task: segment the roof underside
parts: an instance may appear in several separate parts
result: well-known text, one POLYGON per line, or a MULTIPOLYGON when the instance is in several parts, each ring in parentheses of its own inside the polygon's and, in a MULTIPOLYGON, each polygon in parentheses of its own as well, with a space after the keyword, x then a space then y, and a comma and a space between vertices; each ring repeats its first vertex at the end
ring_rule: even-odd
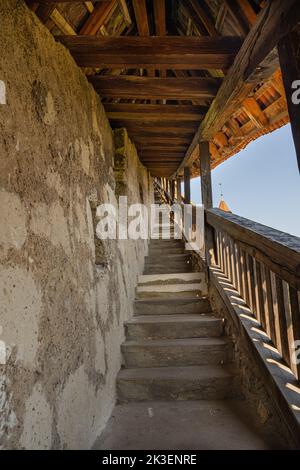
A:
MULTIPOLYGON (((193 157, 189 159, 193 177, 199 174, 198 146, 190 147, 193 139, 248 33, 254 24, 264 2, 256 0, 110 0, 50 2, 28 0, 28 4, 46 25, 55 37, 66 45, 99 94, 113 128, 126 127, 129 135, 137 147, 141 161, 147 166, 153 175, 170 177, 181 167, 184 158, 189 151, 193 157)), ((271 59, 269 73, 264 74, 248 87, 247 98, 237 105, 235 111, 210 140, 210 149, 213 168, 245 147, 253 140, 288 123, 289 119, 283 84, 276 54, 271 59)))

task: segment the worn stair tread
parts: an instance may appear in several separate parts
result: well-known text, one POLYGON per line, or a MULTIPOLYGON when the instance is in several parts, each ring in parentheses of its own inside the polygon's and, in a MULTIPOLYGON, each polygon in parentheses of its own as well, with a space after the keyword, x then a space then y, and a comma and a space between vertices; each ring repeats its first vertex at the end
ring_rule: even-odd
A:
POLYGON ((127 340, 122 344, 122 348, 141 347, 151 348, 162 347, 181 347, 208 346, 227 346, 231 342, 226 338, 209 338, 204 338, 196 338, 174 339, 153 339, 127 340))
POLYGON ((222 320, 212 315, 203 314, 176 314, 172 315, 139 315, 134 317, 130 320, 125 323, 126 325, 139 324, 150 324, 171 323, 169 324, 176 323, 182 323, 183 325, 189 323, 220 323, 222 320))
POLYGON ((138 279, 138 285, 140 286, 164 284, 179 284, 183 283, 183 284, 192 282, 197 281, 205 281, 205 274, 202 272, 195 272, 193 273, 180 273, 170 274, 148 275, 140 275, 138 279))
MULTIPOLYGON (((188 303, 199 303, 199 306, 203 301, 209 303, 208 297, 204 296, 202 297, 183 297, 185 298, 180 297, 164 298, 147 298, 139 299, 135 300, 135 303, 140 305, 145 304, 155 304, 159 305, 166 304, 173 305, 171 304, 178 305, 184 305, 188 303)), ((209 312, 204 312, 207 313, 209 312)))
POLYGON ((216 378, 226 378, 238 375, 237 371, 235 370, 233 366, 223 365, 201 365, 197 366, 159 367, 142 368, 121 369, 116 380, 129 380, 148 379, 149 381, 154 380, 175 380, 173 381, 182 380, 204 380, 216 378))

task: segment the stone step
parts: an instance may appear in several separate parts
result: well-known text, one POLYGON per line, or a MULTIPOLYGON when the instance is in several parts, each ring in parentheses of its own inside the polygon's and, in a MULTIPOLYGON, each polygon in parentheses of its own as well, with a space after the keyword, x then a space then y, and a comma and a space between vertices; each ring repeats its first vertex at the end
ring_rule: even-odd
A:
POLYGON ((172 267, 167 267, 167 268, 162 265, 158 266, 160 265, 149 266, 145 268, 144 272, 146 275, 157 274, 162 274, 167 273, 171 274, 180 273, 189 273, 193 270, 189 264, 184 265, 186 264, 179 263, 181 264, 170 266, 172 267))
POLYGON ((218 400, 234 398, 237 393, 238 387, 238 380, 233 370, 227 366, 211 366, 168 367, 156 368, 122 369, 117 378, 117 395, 119 402, 136 401, 163 400, 172 400, 176 401, 191 400, 209 400, 213 399, 218 400))
POLYGON ((151 315, 137 316, 125 323, 126 333, 126 339, 135 341, 141 339, 180 339, 189 338, 212 337, 221 337, 223 330, 223 325, 222 320, 217 318, 212 315, 202 314, 197 314, 191 315, 185 314, 179 315, 151 315))
POLYGON ((151 299, 135 300, 135 315, 159 315, 190 314, 211 313, 211 306, 209 300, 205 298, 201 299, 195 298, 178 298, 177 297, 170 299, 151 299))
POLYGON ((165 255, 171 255, 184 254, 184 247, 183 245, 180 247, 151 247, 150 245, 149 252, 149 258, 153 256, 158 257, 159 257, 164 254, 165 255))
POLYGON ((172 240, 174 239, 168 240, 154 239, 152 238, 150 242, 150 248, 164 248, 168 247, 173 248, 173 247, 177 248, 180 247, 185 246, 183 240, 172 240))
POLYGON ((187 339, 150 340, 132 341, 127 341, 121 345, 126 368, 148 367, 189 366, 195 365, 218 364, 228 363, 232 358, 232 343, 222 338, 191 338, 187 339))
POLYGON ((161 255, 159 259, 154 256, 147 256, 145 259, 145 264, 159 264, 161 263, 161 259, 163 258, 163 262, 171 265, 178 262, 178 261, 186 263, 191 260, 191 253, 176 254, 172 254, 162 253, 162 257, 161 255))
POLYGON ((136 298, 148 297, 150 298, 157 296, 162 297, 166 296, 171 298, 175 295, 178 297, 203 297, 208 295, 208 289, 204 273, 184 273, 166 274, 148 275, 140 276, 138 285, 136 289, 136 298))
POLYGON ((169 274, 147 275, 140 275, 138 279, 138 285, 141 286, 158 285, 163 284, 167 285, 178 284, 186 284, 198 282, 201 283, 206 284, 206 277, 204 272, 194 272, 190 273, 183 273, 169 274))

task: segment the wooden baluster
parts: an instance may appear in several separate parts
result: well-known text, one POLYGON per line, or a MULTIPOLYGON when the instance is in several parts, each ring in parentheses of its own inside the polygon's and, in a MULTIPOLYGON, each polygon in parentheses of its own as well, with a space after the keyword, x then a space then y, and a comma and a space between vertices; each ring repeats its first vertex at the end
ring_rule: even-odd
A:
MULTIPOLYGON (((293 341, 296 342, 300 341, 300 293, 290 286, 289 288, 290 302, 291 313, 291 317, 293 332, 293 341)), ((296 363, 295 351, 293 351, 293 359, 294 367, 295 371, 294 372, 298 380, 300 380, 300 361, 298 365, 296 363)))
POLYGON ((273 305, 272 288, 270 270, 266 266, 262 266, 261 272, 263 293, 264 309, 266 321, 266 331, 275 346, 277 347, 276 329, 274 313, 273 305))
POLYGON ((231 238, 232 254, 232 266, 233 280, 233 284, 236 290, 239 291, 238 279, 237 266, 236 248, 236 244, 234 240, 232 239, 231 238))
POLYGON ((279 350, 285 362, 290 366, 291 364, 289 347, 288 336, 288 328, 286 315, 284 293, 282 280, 276 275, 272 271, 271 276, 272 291, 273 299, 273 305, 275 321, 277 343, 277 347, 279 350))
POLYGON ((249 302, 248 304, 253 314, 254 314, 253 292, 254 288, 253 275, 253 261, 251 257, 247 252, 246 254, 246 263, 247 283, 247 287, 249 299, 248 298, 249 302))
POLYGON ((224 273, 225 277, 228 277, 227 261, 226 250, 226 241, 225 234, 223 231, 222 236, 223 253, 224 267, 224 273))
POLYGON ((250 306, 250 298, 248 280, 248 276, 247 259, 247 255, 244 250, 241 251, 242 259, 242 265, 243 281, 244 299, 249 308, 250 306))
POLYGON ((237 268, 238 276, 239 292, 242 298, 244 299, 244 289, 243 280, 242 263, 242 259, 240 246, 236 243, 236 250, 237 268))
POLYGON ((229 238, 227 234, 225 234, 225 251, 226 255, 227 271, 227 276, 230 282, 232 282, 231 264, 230 261, 230 253, 229 238))
POLYGON ((251 309, 255 317, 259 322, 260 320, 258 317, 258 313, 256 301, 255 281, 255 272, 254 261, 253 257, 249 255, 248 258, 249 267, 250 273, 250 297, 251 309))
POLYGON ((254 260, 254 264, 255 284, 255 293, 256 301, 257 313, 257 317, 264 331, 266 331, 266 321, 264 307, 263 285, 262 284, 261 266, 260 263, 256 260, 254 260))
POLYGON ((219 250, 219 261, 220 269, 223 273, 223 258, 222 241, 222 234, 219 230, 218 232, 218 236, 219 250))

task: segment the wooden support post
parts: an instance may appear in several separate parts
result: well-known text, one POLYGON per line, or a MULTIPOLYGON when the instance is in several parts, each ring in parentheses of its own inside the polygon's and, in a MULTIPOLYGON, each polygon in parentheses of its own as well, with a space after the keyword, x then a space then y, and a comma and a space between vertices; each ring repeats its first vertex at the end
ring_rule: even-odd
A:
POLYGON ((181 179, 179 178, 177 178, 177 200, 180 204, 182 200, 181 197, 181 179))
POLYGON ((205 250, 206 260, 208 267, 217 264, 215 244, 214 231, 212 227, 207 224, 206 210, 212 209, 213 205, 212 189, 211 172, 211 163, 209 147, 209 142, 199 142, 200 158, 201 188, 202 198, 202 203, 204 207, 205 213, 205 221, 204 225, 205 235, 204 233, 205 241, 205 250))
POLYGON ((191 196, 190 177, 190 169, 189 167, 185 167, 184 170, 184 192, 185 204, 190 204, 191 202, 191 196))
POLYGON ((172 202, 174 201, 175 197, 175 180, 174 178, 171 182, 171 196, 172 202))
POLYGON ((295 30, 279 41, 278 50, 283 79, 286 95, 292 130, 298 163, 299 173, 300 171, 300 111, 299 92, 296 91, 299 90, 300 70, 300 34, 298 30, 295 30))

